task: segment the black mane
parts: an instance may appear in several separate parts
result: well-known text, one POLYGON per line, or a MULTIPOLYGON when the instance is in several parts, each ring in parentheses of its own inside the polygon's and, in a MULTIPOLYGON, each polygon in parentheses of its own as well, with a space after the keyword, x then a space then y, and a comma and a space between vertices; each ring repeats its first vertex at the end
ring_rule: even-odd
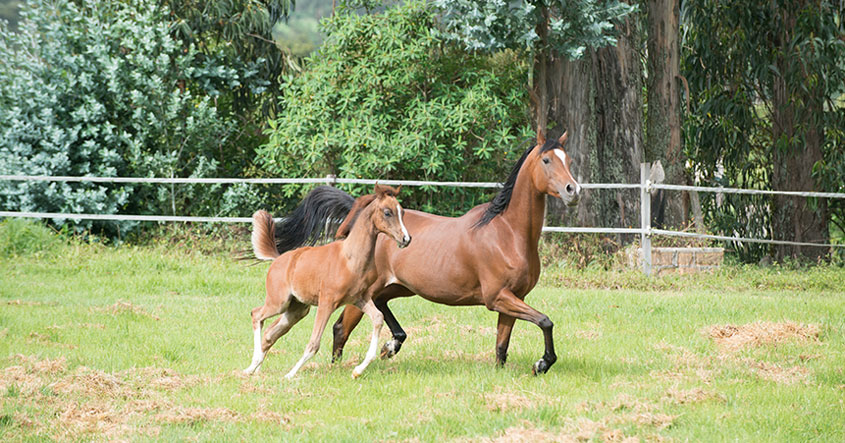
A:
MULTIPOLYGON (((523 164, 535 146, 530 146, 522 155, 512 169, 510 174, 499 192, 488 205, 478 222, 473 225, 474 228, 479 228, 484 226, 490 222, 494 217, 502 213, 508 207, 519 172, 523 164)), ((552 138, 544 143, 538 154, 554 149, 562 147, 557 139, 552 138)))

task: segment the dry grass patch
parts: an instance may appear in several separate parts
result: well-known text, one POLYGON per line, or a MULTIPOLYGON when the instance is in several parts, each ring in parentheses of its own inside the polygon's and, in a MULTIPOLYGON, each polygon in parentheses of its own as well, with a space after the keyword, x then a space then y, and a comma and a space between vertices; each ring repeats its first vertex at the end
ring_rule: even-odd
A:
POLYGON ((756 322, 738 326, 734 325, 715 325, 705 328, 704 333, 718 344, 724 351, 735 352, 747 347, 757 347, 765 345, 774 345, 788 341, 809 342, 818 341, 820 330, 819 326, 814 324, 804 325, 788 321, 786 322, 756 322))
POLYGON ((505 391, 498 385, 492 393, 487 393, 483 395, 487 409, 491 411, 502 412, 506 412, 515 410, 532 409, 541 404, 546 405, 552 403, 552 400, 545 396, 527 391, 516 392, 510 391, 505 391))
POLYGON ((764 379, 778 383, 791 385, 800 382, 809 383, 810 370, 799 366, 783 367, 776 364, 750 359, 741 360, 757 375, 764 379))
POLYGON ((109 306, 103 307, 92 307, 94 311, 107 313, 113 316, 128 314, 132 314, 151 318, 155 320, 159 320, 159 317, 150 313, 143 308, 126 301, 121 300, 109 306))
POLYGON ((722 402, 726 400, 723 395, 715 392, 709 391, 699 388, 684 390, 673 388, 666 392, 664 399, 677 404, 689 404, 702 402, 710 400, 716 400, 722 402))

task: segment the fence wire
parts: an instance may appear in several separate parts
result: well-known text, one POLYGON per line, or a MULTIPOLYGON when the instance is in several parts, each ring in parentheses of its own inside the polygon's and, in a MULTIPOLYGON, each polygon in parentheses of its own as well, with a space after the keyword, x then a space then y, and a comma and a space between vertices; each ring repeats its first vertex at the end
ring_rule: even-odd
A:
MULTIPOLYGON (((0 175, 0 180, 11 181, 81 182, 104 183, 190 184, 374 184, 441 187, 501 188, 503 183, 493 182, 463 182, 451 181, 445 182, 418 180, 387 180, 339 178, 332 176, 320 178, 161 178, 153 177, 116 177, 0 175)), ((218 217, 188 216, 97 214, 13 211, 0 211, 0 217, 11 217, 53 219, 168 222, 227 223, 249 223, 253 220, 248 217, 218 217)), ((659 235, 716 240, 720 241, 774 244, 815 247, 839 248, 845 245, 824 243, 796 242, 781 240, 745 238, 655 229, 630 228, 557 227, 543 227, 543 232, 633 234, 659 235)), ((792 196, 845 199, 845 193, 752 190, 748 189, 659 184, 646 183, 635 184, 603 183, 584 183, 579 186, 584 189, 660 189, 681 191, 792 196)))

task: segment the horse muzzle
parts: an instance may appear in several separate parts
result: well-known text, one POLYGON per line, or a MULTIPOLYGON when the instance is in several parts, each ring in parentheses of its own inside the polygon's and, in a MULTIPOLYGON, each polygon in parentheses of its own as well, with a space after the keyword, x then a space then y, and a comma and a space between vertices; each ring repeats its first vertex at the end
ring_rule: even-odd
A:
POLYGON ((401 241, 397 241, 398 247, 401 249, 403 249, 410 245, 412 238, 410 235, 402 238, 401 241))
POLYGON ((563 186, 558 186, 556 189, 560 199, 564 202, 564 204, 570 207, 576 206, 580 199, 580 186, 573 183, 569 183, 563 186))

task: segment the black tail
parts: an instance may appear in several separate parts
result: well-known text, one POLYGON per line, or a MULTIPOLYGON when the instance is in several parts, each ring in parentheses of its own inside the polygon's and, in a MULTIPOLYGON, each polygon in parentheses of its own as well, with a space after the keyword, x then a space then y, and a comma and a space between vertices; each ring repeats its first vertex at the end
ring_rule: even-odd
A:
POLYGON ((342 190, 328 186, 319 186, 312 190, 294 210, 291 214, 276 223, 275 236, 277 250, 281 253, 306 245, 314 245, 320 242, 333 240, 335 232, 347 215, 355 202, 354 198, 342 190))

